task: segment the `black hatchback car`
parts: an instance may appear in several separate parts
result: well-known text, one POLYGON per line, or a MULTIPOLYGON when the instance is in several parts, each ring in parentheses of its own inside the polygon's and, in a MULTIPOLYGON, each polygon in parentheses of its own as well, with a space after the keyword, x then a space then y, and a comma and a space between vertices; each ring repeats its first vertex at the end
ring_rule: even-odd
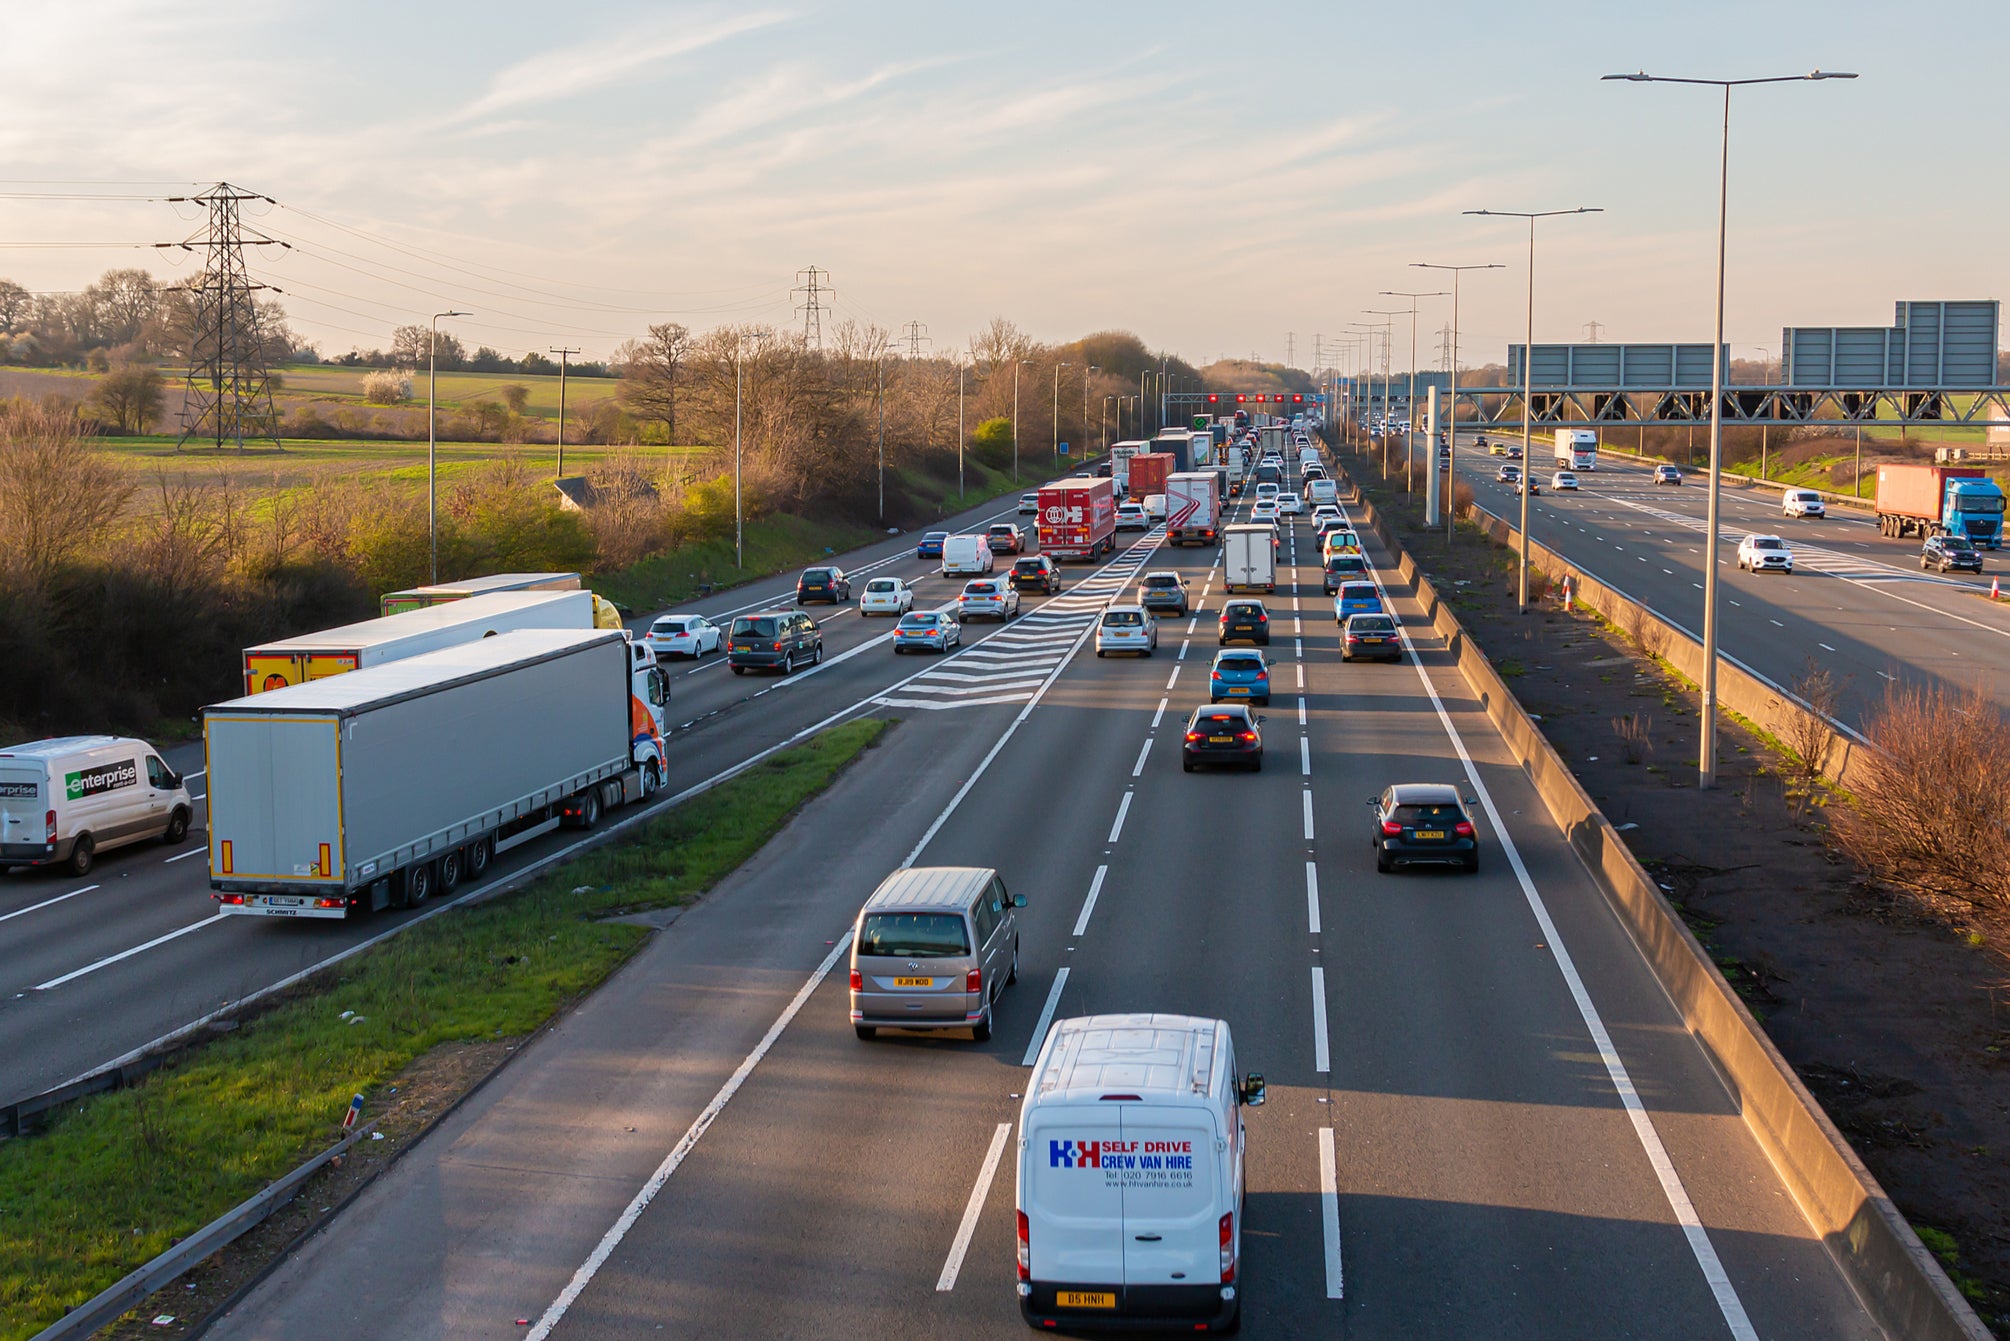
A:
POLYGON ((827 601, 834 604, 848 603, 852 597, 850 579, 836 567, 814 567, 805 570, 799 579, 795 602, 799 605, 815 601, 827 601))
POLYGON ((1169 611, 1181 616, 1189 614, 1189 599, 1187 583, 1178 573, 1170 571, 1157 571, 1146 574, 1139 583, 1138 603, 1150 611, 1169 611))
POLYGON ((1219 622, 1219 643, 1224 646, 1231 642, 1245 640, 1261 645, 1270 644, 1270 632, 1267 611, 1260 600, 1232 600, 1225 603, 1219 622))
POLYGON ((744 675, 749 669, 776 670, 786 677, 799 665, 812 665, 822 661, 823 641, 817 623, 806 614, 796 611, 773 611, 734 617, 727 634, 727 660, 735 675, 744 675))
POLYGON ((1019 592, 1038 591, 1050 595, 1058 592, 1061 587, 1060 570, 1054 560, 1044 555, 1020 557, 1014 563, 1009 579, 1012 589, 1019 592))
POLYGON ((1480 868, 1476 828, 1465 806, 1470 803, 1452 786, 1441 784, 1397 784, 1367 802, 1374 813, 1373 838, 1377 870, 1386 873, 1402 865, 1451 865, 1472 874, 1480 868))
POLYGON ((1953 570, 1969 570, 1979 575, 1982 571, 1982 555, 1966 537, 1946 534, 1930 536, 1925 540, 1920 557, 1921 569, 1934 568, 1943 573, 1953 570))
POLYGON ((1246 704, 1218 703, 1196 708, 1190 716, 1182 741, 1182 770, 1191 773, 1199 766, 1233 764, 1252 771, 1260 771, 1262 764, 1261 716, 1253 714, 1246 704))

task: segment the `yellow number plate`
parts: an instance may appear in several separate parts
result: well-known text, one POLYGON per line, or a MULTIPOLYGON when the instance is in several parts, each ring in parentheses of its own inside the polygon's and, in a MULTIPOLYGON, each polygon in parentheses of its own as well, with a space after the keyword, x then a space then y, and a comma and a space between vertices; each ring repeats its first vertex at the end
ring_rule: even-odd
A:
POLYGON ((1445 836, 1444 831, 1428 831, 1420 830, 1415 832, 1415 837, 1420 840, 1442 840, 1445 836))
POLYGON ((896 977, 893 984, 897 988, 925 988, 932 987, 933 981, 932 977, 896 977))
POLYGON ((1208 737, 1208 742, 1212 744, 1228 744, 1233 743, 1233 736, 1220 735, 1208 737))
POLYGON ((1116 1308, 1116 1296, 1114 1292, 1058 1291, 1057 1296, 1057 1306, 1067 1308, 1089 1308, 1112 1309, 1116 1308))

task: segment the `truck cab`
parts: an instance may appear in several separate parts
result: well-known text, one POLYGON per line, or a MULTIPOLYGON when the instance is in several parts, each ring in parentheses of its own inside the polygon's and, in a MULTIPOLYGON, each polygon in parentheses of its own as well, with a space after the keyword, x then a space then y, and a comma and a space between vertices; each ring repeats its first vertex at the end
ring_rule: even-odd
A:
POLYGON ((1946 533, 1966 537, 1973 546, 1994 550, 2001 547, 2005 507, 2005 497, 2001 486, 1990 478, 1956 478, 1948 480, 1942 524, 1946 533))

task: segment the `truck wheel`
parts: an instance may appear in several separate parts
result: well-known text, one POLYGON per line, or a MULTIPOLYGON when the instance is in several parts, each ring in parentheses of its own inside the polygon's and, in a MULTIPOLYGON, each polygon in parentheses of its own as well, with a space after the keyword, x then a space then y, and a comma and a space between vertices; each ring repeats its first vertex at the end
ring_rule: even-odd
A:
POLYGON ((580 802, 580 815, 578 827, 585 830, 596 829, 601 816, 601 799, 597 785, 583 793, 580 802))
POLYGON ((434 869, 429 862, 406 869, 404 876, 404 894, 403 905, 409 908, 418 907, 427 901, 433 892, 435 881, 434 869))
POLYGON ((88 874, 92 868, 94 860, 94 843, 88 834, 83 834, 75 840, 67 865, 72 874, 80 877, 88 874))
POLYGON ((660 788, 662 781, 658 765, 652 760, 644 765, 641 774, 641 799, 646 800, 660 788))
POLYGON ((440 891, 443 895, 452 893, 461 883, 463 872, 463 861, 461 852, 457 849, 445 853, 438 861, 438 882, 440 891))
POLYGON ((183 841, 188 832, 190 821, 189 813, 184 809, 176 807, 161 838, 165 845, 176 845, 183 841))
POLYGON ((469 879, 479 879, 485 874, 491 863, 493 855, 492 838, 484 837, 469 845, 464 860, 464 868, 469 879))

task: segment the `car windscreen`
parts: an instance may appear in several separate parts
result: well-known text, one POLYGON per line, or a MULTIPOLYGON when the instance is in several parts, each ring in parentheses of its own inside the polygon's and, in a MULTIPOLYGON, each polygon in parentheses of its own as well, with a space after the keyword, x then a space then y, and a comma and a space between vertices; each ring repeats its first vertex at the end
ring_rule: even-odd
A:
POLYGON ((902 617, 897 627, 904 628, 932 628, 938 623, 939 616, 932 613, 913 613, 902 617))
POLYGON ((1043 571, 1043 563, 1039 557, 1020 559, 1015 564, 1015 572, 1022 574, 1037 574, 1043 571))
POLYGON ((1367 617, 1358 616, 1350 618, 1348 625, 1349 631, 1379 633, 1393 632, 1393 624, 1389 619, 1382 617, 1367 617))
POLYGON ((973 582, 966 585, 964 596, 984 596, 995 595, 998 589, 994 583, 988 582, 973 582))
POLYGON ((1751 543, 1754 549, 1771 550, 1784 548, 1783 542, 1775 538, 1767 537, 1754 539, 1751 543))
POLYGON ((1258 618, 1264 615, 1264 609, 1258 604, 1243 602, 1235 602, 1227 605, 1224 610, 1224 615, 1231 619, 1237 619, 1258 618))
POLYGON ((1246 654, 1235 656, 1223 656, 1216 661, 1215 665, 1217 670, 1241 673, 1256 673, 1265 669, 1265 664, 1259 656, 1246 654))
POLYGON ((931 531, 924 534, 923 541, 934 542, 939 542, 946 539, 950 533, 938 531, 931 531))
POLYGON ((1945 538, 1940 541, 1941 547, 1947 553, 1957 555, 1968 555, 1976 552, 1972 544, 1965 539, 1945 538))
POLYGON ((1137 627, 1142 625, 1144 619, 1137 611, 1109 611, 1104 614, 1102 622, 1105 627, 1137 627))
POLYGON ((899 584, 897 579, 874 579, 867 584, 867 592, 893 592, 899 590, 899 584))
POLYGON ((1180 583, 1179 577, 1172 574, 1150 574, 1143 579, 1141 585, 1150 588, 1177 588, 1180 583))
POLYGON ((1328 557, 1324 570, 1330 573, 1354 573, 1362 571, 1365 565, 1364 559, 1358 554, 1335 554, 1328 557))
POLYGON ((730 631, 732 636, 746 636, 760 638, 773 638, 777 632, 777 621, 771 617, 749 617, 744 616, 735 618, 730 631))
POLYGON ((1189 725, 1189 730, 1207 730, 1232 731, 1245 729, 1248 725, 1247 718, 1241 713, 1224 710, 1203 711, 1195 713, 1189 725))
POLYGON ((1395 808, 1392 818, 1407 826, 1449 828, 1464 817, 1458 806, 1449 804, 1402 804, 1395 808))
POLYGON ((813 568, 804 571, 802 578, 803 582, 817 583, 829 581, 831 575, 828 569, 813 568))
POLYGON ((865 914, 858 934, 857 951, 861 956, 907 957, 917 959, 961 956, 971 953, 965 918, 955 913, 905 913, 883 912, 865 914))
POLYGON ((659 634, 680 634, 686 631, 685 621, 681 619, 658 619, 652 627, 652 631, 659 634))

